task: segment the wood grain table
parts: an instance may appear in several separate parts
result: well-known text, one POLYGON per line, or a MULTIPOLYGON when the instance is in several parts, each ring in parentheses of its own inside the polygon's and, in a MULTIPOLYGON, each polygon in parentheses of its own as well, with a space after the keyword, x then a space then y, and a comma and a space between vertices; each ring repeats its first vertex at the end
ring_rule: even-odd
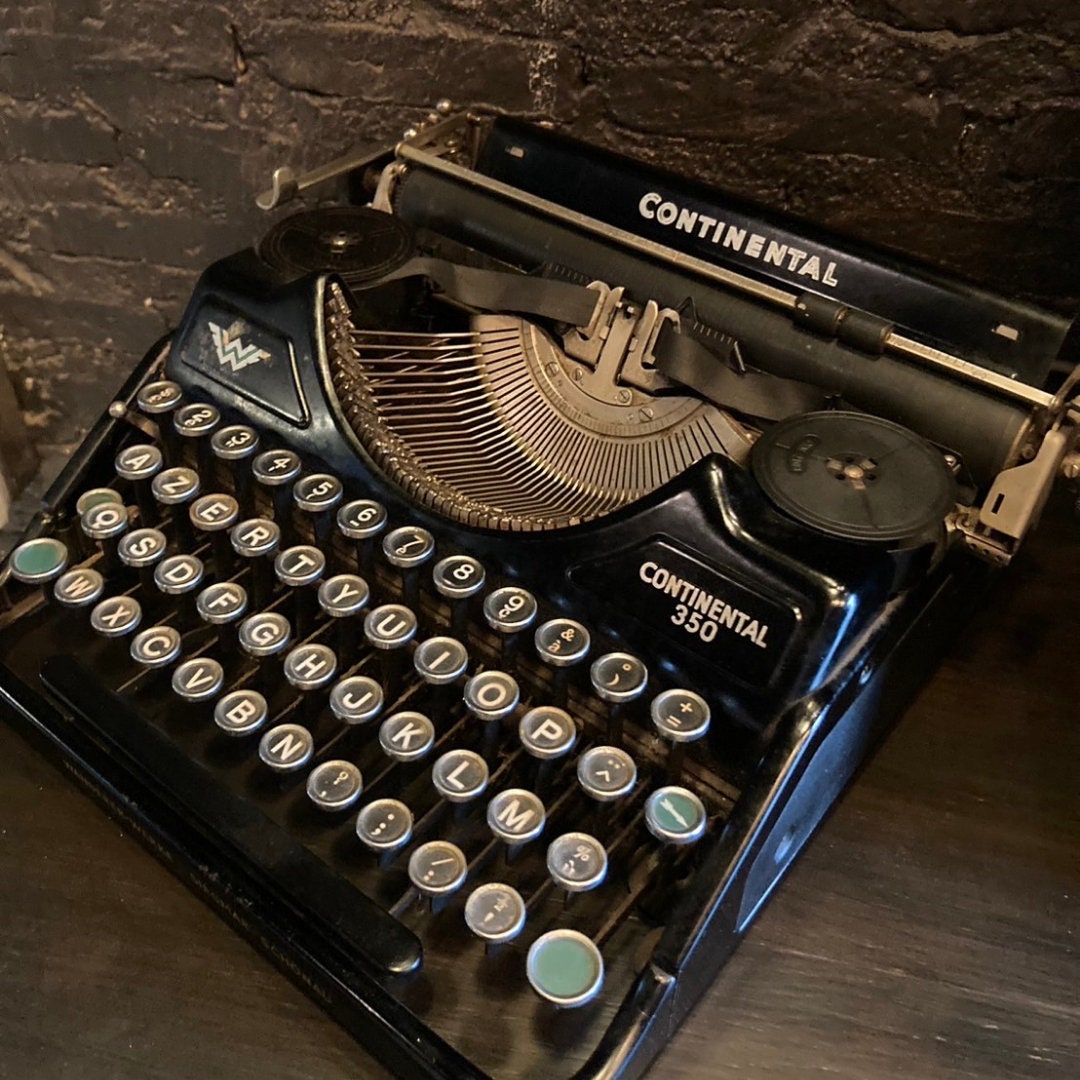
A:
MULTIPOLYGON (((652 1072, 657 1079, 772 1080, 1075 1080, 1080 1074, 1080 526, 1061 498, 1020 560, 987 599, 983 612, 818 834, 729 964, 652 1072)), ((10 730, 0 729, 0 1077, 16 1080, 146 1080, 150 1078, 379 1078, 387 1076, 366 1053, 10 730)))

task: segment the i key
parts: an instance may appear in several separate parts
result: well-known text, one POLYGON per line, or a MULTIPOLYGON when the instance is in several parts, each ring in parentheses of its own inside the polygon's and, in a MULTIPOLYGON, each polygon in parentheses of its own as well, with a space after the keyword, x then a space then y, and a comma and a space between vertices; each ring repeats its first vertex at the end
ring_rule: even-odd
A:
POLYGON ((233 552, 229 537, 229 531, 235 524, 239 516, 239 507, 236 499, 226 494, 215 493, 199 496, 190 506, 189 515, 193 528, 209 537, 213 559, 214 575, 218 581, 226 581, 233 572, 233 552))
POLYGON ((212 452, 217 461, 223 465, 228 472, 234 493, 242 514, 249 515, 254 512, 252 460, 259 448, 259 437, 253 428, 246 425, 228 425, 213 432, 210 442, 212 452))
POLYGON ((164 466, 164 458, 160 448, 149 444, 135 444, 125 448, 118 453, 115 460, 115 469, 118 476, 131 483, 139 513, 140 524, 145 527, 152 527, 158 523, 158 508, 151 489, 153 479, 164 466))

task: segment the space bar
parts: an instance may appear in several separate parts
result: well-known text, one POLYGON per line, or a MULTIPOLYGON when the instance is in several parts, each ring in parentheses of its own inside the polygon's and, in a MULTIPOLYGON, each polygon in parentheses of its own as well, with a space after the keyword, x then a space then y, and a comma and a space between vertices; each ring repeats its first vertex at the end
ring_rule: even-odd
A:
POLYGON ((194 812, 261 874, 270 878, 278 899, 285 899, 306 921, 317 920, 332 929, 335 938, 368 965, 391 974, 414 970, 422 961, 422 945, 411 931, 343 879, 245 799, 218 783, 214 776, 180 750, 119 697, 101 685, 94 673, 71 656, 52 656, 41 665, 41 679, 45 686, 115 747, 121 750, 144 770, 152 788, 165 788, 189 814, 194 812))

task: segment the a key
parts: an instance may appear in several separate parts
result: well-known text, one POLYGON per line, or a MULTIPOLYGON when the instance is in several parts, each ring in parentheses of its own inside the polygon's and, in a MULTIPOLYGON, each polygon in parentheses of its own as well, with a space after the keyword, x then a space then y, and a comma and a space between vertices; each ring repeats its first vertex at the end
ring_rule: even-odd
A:
POLYGON ((119 451, 115 459, 115 469, 118 476, 131 483, 139 513, 140 526, 151 527, 158 523, 158 507, 152 493, 151 487, 153 479, 164 466, 164 457, 162 451, 156 446, 149 444, 133 444, 119 451))

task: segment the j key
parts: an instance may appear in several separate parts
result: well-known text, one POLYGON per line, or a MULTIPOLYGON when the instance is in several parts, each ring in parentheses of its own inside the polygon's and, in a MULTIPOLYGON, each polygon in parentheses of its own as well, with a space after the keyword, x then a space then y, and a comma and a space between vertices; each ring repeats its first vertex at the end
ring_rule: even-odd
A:
POLYGON ((55 581, 58 586, 68 562, 68 549, 61 541, 47 537, 39 537, 20 544, 12 553, 9 563, 11 576, 17 581, 26 585, 39 585, 46 601, 51 602, 54 598, 63 602, 59 594, 51 587, 55 581))
POLYGON ((214 710, 214 723, 226 734, 233 737, 241 737, 259 730, 266 722, 269 716, 268 703, 262 694, 254 690, 242 688, 227 693, 216 702, 214 710))
POLYGON ((440 797, 452 804, 463 805, 478 799, 487 789, 489 777, 488 763, 481 756, 467 749, 453 749, 441 755, 432 766, 432 782, 440 797))
POLYGON ((384 530, 388 520, 387 511, 380 503, 365 499, 351 501, 339 507, 336 517, 338 529, 344 537, 355 542, 357 557, 357 565, 361 573, 370 578, 374 573, 374 541, 384 530))
POLYGON ((619 745, 622 740, 622 729, 623 711, 629 704, 639 699, 646 691, 648 680, 648 672, 643 662, 630 654, 617 652, 606 654, 596 659, 590 667, 590 680, 593 691, 600 699, 608 703, 608 741, 614 745, 619 745))
POLYGON ((249 564, 251 569, 251 590, 253 607, 261 610, 269 603, 273 585, 273 561, 280 544, 280 529, 273 520, 262 518, 251 518, 234 526, 230 532, 230 542, 235 553, 249 564))
POLYGON ((285 658, 283 669, 286 680, 303 695, 298 715, 301 722, 312 726, 324 701, 323 695, 317 692, 328 686, 333 679, 337 669, 337 657, 331 649, 319 643, 304 643, 292 648, 285 658))
POLYGON ((178 620, 181 629, 186 629, 196 624, 196 613, 194 597, 204 578, 204 568, 202 562, 197 556, 186 554, 168 556, 159 562, 154 569, 154 584, 160 592, 177 598, 178 620))
POLYGON ((252 475, 259 485, 270 492, 273 508, 273 516, 281 531, 283 544, 292 544, 296 535, 292 523, 292 485, 303 469, 299 456, 288 450, 267 450, 258 454, 252 461, 252 475))
POLYGON ((435 743, 435 729, 430 719, 419 712, 411 711, 402 711, 389 717, 381 723, 379 731, 379 743, 384 753, 398 762, 409 763, 420 760, 430 752, 435 743))
POLYGON ((99 545, 102 553, 102 569, 107 576, 118 568, 117 547, 120 536, 127 531, 129 524, 127 507, 117 503, 101 503, 86 510, 81 517, 80 526, 84 535, 99 545))
POLYGON ((534 640, 537 653, 543 662, 555 669, 551 693, 552 703, 561 708, 566 705, 568 673, 570 668, 584 660, 590 648, 590 635, 586 628, 579 623, 565 618, 556 618, 544 623, 535 631, 534 640))
POLYGON ((501 645, 501 663, 505 668, 511 665, 517 650, 521 633, 532 625, 538 615, 538 605, 534 596, 526 589, 516 586, 505 586, 486 595, 483 606, 484 617, 490 627, 500 635, 501 645))
POLYGON ((637 767, 630 755, 620 748, 611 746, 598 746, 590 749, 579 758, 577 765, 577 778, 582 789, 590 798, 603 803, 616 801, 631 793, 637 781, 637 767))
POLYGON ((349 725, 359 725, 367 723, 377 718, 382 709, 384 701, 382 687, 374 680, 365 676, 351 676, 339 681, 331 690, 329 702, 332 713, 340 720, 349 725))
POLYGON ((196 531, 209 537, 213 556, 214 574, 219 581, 225 581, 233 572, 233 553, 228 532, 237 522, 239 515, 239 505, 233 497, 226 494, 214 493, 200 496, 190 504, 189 517, 196 531))
POLYGON ((539 837, 544 830, 546 819, 546 810, 543 802, 536 794, 528 790, 511 788, 499 793, 489 801, 486 812, 487 826, 495 837, 507 845, 506 855, 508 861, 512 861, 523 845, 539 837))
POLYGON ((414 850, 409 859, 408 872, 411 883, 417 891, 431 902, 432 909, 435 913, 445 904, 446 900, 464 884, 467 874, 468 864, 464 853, 454 844, 444 840, 433 840, 421 845, 414 850))
POLYGON ((115 459, 115 468, 118 476, 132 484, 141 525, 152 526, 156 524, 158 519, 158 507, 151 490, 152 479, 164 468, 164 458, 160 449, 156 446, 148 444, 135 444, 120 450, 115 459))
POLYGON ((153 479, 151 487, 152 493, 159 505, 170 507, 172 511, 172 526, 177 544, 184 550, 189 550, 194 547, 194 533, 187 511, 188 506, 198 495, 200 488, 200 479, 198 473, 186 467, 173 467, 158 473, 153 479))
POLYGON ((534 990, 543 998, 560 1008, 580 1007, 593 1000, 601 991, 604 979, 604 963, 599 950, 593 941, 580 932, 560 927, 542 935, 530 946, 526 966, 527 977, 534 990))
POLYGON ((201 620, 218 628, 219 648, 223 657, 230 657, 235 654, 237 642, 237 624, 247 609, 248 599, 246 590, 236 582, 224 581, 211 584, 201 591, 196 598, 196 610, 201 620))
POLYGON ((451 632, 459 637, 465 637, 467 628, 470 599, 483 589, 486 577, 483 565, 473 557, 465 555, 451 555, 441 560, 433 567, 432 576, 434 587, 438 593, 449 601, 451 612, 451 632))
POLYGON ((594 836, 581 832, 569 832, 558 837, 549 845, 547 853, 547 869, 555 884, 570 893, 589 891, 599 886, 606 878, 608 861, 605 848, 594 836))
POLYGON ((64 607, 75 609, 84 608, 96 603, 102 596, 104 589, 104 578, 96 569, 79 567, 62 574, 54 583, 53 590, 55 600, 64 607))
POLYGON ((367 642, 380 653, 381 681, 390 700, 396 696, 401 679, 402 665, 405 647, 413 640, 417 631, 416 615, 408 608, 398 604, 386 604, 373 609, 366 616, 364 622, 364 632, 367 642))
POLYGON ((333 512, 341 501, 343 494, 343 488, 340 480, 330 474, 309 474, 296 481, 293 486, 293 498, 297 509, 311 517, 315 542, 318 546, 325 546, 328 542, 333 526, 333 512))
POLYGON ((275 559, 274 568, 278 580, 288 588, 295 590, 294 617, 298 636, 303 637, 309 633, 314 620, 316 601, 315 589, 324 572, 326 563, 325 555, 319 548, 309 545, 296 545, 280 552, 275 559))
POLYGON ((254 508, 251 463, 259 448, 259 437, 253 428, 246 425, 229 425, 215 430, 210 441, 212 454, 228 474, 235 496, 243 514, 251 514, 254 508))
POLYGON ((178 438, 172 425, 171 414, 182 404, 183 396, 180 385, 168 380, 161 380, 146 384, 139 390, 136 399, 137 406, 142 413, 150 418, 157 424, 160 440, 169 464, 179 464, 178 438))
POLYGON ((457 681, 466 671, 468 664, 468 654, 464 646, 455 638, 444 636, 437 636, 426 640, 418 645, 413 655, 414 668, 422 680, 432 686, 445 686, 457 681))
POLYGON ((701 738, 707 733, 711 718, 711 711, 707 703, 700 695, 686 689, 674 688, 663 692, 655 697, 650 704, 650 714, 655 730, 669 745, 667 764, 667 776, 670 782, 678 780, 682 772, 686 745, 701 738))
POLYGON ((364 789, 361 771, 355 764, 342 760, 330 760, 319 765, 309 774, 306 785, 306 792, 312 803, 321 810, 328 812, 337 812, 348 808, 355 804, 364 789))
POLYGON ((131 642, 130 651, 131 658, 145 669, 154 670, 166 667, 174 662, 179 658, 182 646, 181 635, 177 629, 169 625, 156 625, 137 632, 131 642))
POLYGON ((412 835, 413 820, 411 812, 405 804, 396 799, 384 798, 373 801, 360 810, 356 823, 356 832, 359 839, 364 845, 381 856, 390 858, 408 843, 412 835))
POLYGON ((119 638, 135 631, 142 618, 141 606, 134 598, 126 596, 115 596, 101 600, 91 611, 91 626, 97 633, 110 638, 119 638))
POLYGON ((154 569, 165 556, 167 541, 165 534, 156 528, 139 528, 123 535, 117 544, 117 556, 123 564, 138 571, 145 601, 151 604, 155 597, 154 569))
POLYGON ((302 768, 309 763, 314 753, 314 741, 311 734, 305 727, 292 723, 278 724, 264 733, 260 739, 258 752, 261 761, 271 769, 279 773, 292 773, 302 768))
POLYGON ((213 458, 210 446, 209 437, 220 423, 221 417, 216 407, 207 403, 190 403, 180 406, 173 414, 173 428, 181 440, 187 440, 194 444, 199 471, 208 477, 212 476, 213 468, 213 458))
POLYGON ((515 940, 524 928, 526 920, 526 905, 519 892, 511 886, 496 882, 492 882, 480 886, 473 890, 466 901, 464 916, 467 927, 475 935, 483 940, 487 946, 496 946, 515 940))
POLYGON ((422 527, 409 525, 396 528, 385 535, 382 542, 383 553, 388 562, 400 569, 404 603, 415 608, 419 600, 419 568, 433 557, 435 552, 435 542, 431 533, 422 527))
POLYGON ((203 656, 182 661, 173 672, 171 683, 173 692, 184 701, 191 703, 204 702, 216 697, 224 686, 224 672, 220 663, 212 658, 203 656))
POLYGON ((701 838, 707 826, 707 811, 697 795, 685 788, 672 785, 657 790, 650 794, 645 806, 645 823, 650 833, 665 844, 682 846, 690 844, 701 838))
POLYGON ((356 616, 365 609, 369 601, 370 591, 365 580, 353 574, 340 574, 325 580, 320 584, 317 595, 319 605, 325 615, 334 620, 337 649, 340 655, 347 658, 353 656, 356 650, 356 616))

